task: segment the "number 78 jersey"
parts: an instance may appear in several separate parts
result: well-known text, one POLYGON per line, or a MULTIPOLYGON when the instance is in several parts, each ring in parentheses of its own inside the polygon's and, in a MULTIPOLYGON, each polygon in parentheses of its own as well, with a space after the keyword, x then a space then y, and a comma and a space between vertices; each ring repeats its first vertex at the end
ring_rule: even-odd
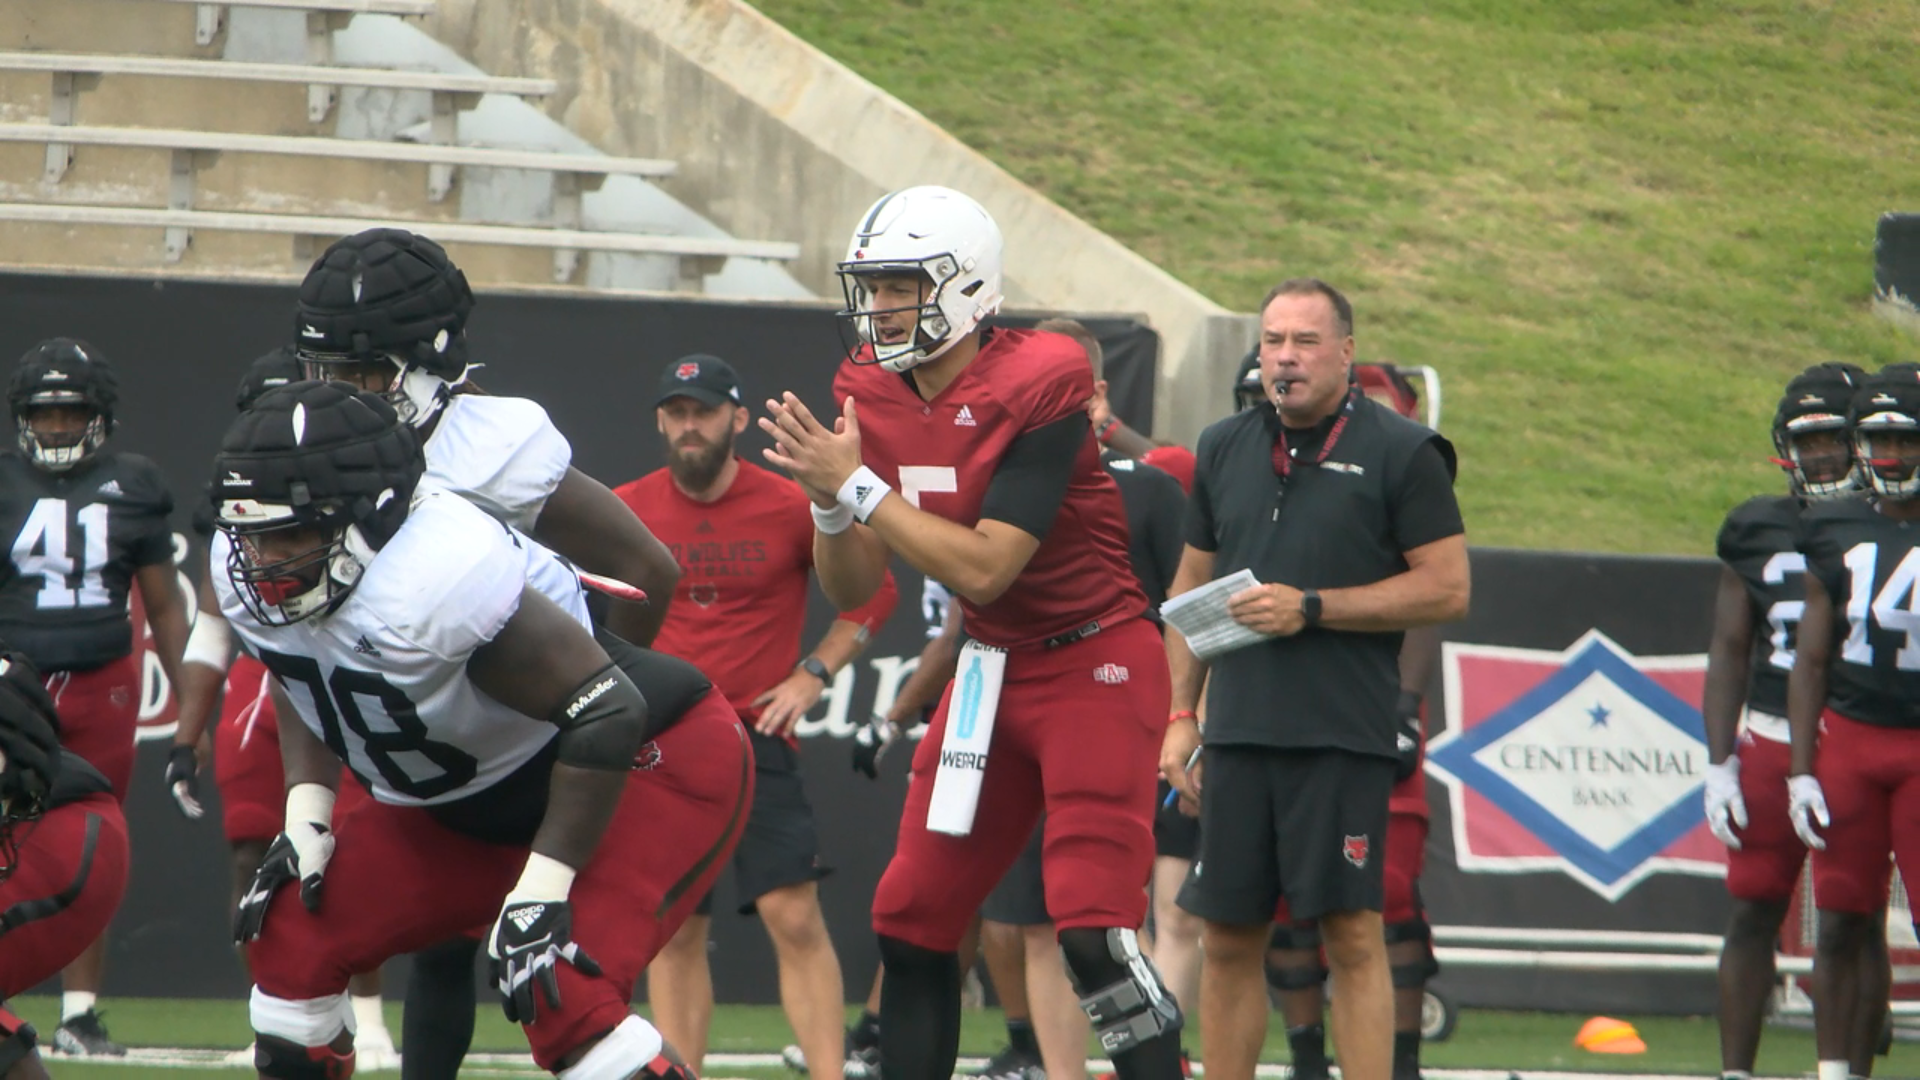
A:
POLYGON ((39 469, 17 452, 0 453, 0 528, 5 534, 9 557, 0 569, 0 639, 27 654, 42 671, 85 670, 117 660, 131 652, 133 642, 127 596, 137 571, 145 566, 173 562, 173 541, 168 519, 173 502, 156 466, 140 455, 112 452, 100 454, 61 474, 39 469))
POLYGON ((1800 548, 1807 558, 1808 572, 1825 587, 1835 609, 1835 645, 1828 675, 1828 705, 1845 716, 1871 726, 1920 728, 1920 592, 1920 521, 1904 522, 1885 517, 1865 498, 1815 504, 1803 512, 1800 548))

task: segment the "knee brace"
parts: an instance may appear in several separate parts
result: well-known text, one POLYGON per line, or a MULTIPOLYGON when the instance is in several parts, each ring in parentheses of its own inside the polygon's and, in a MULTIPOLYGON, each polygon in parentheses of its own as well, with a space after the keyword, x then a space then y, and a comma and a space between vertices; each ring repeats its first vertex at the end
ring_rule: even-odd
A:
POLYGON ((328 1046, 307 1047, 277 1036, 256 1033, 255 1057, 254 1064, 260 1076, 280 1080, 348 1080, 354 1073, 355 1055, 351 1050, 343 1055, 328 1046))
POLYGON ((557 1073, 562 1080, 678 1080, 681 1075, 691 1076, 690 1070, 675 1065, 663 1056, 664 1039, 655 1027, 638 1015, 630 1015, 596 1043, 576 1062, 557 1073))
POLYGON ((1418 989, 1439 973, 1440 968, 1431 946, 1432 931, 1423 915, 1416 915, 1415 919, 1386 925, 1384 935, 1385 943, 1390 947, 1396 944, 1418 942, 1424 946, 1422 959, 1411 963, 1393 964, 1390 968, 1392 984, 1396 989, 1418 989))
POLYGON ((1297 991, 1317 988, 1326 981, 1330 972, 1320 958, 1321 936, 1318 927, 1310 924, 1302 925, 1276 924, 1271 931, 1264 971, 1269 986, 1278 991, 1297 991), (1284 964, 1276 953, 1304 953, 1312 958, 1303 964, 1284 964))
POLYGON ((1134 930, 1115 928, 1073 928, 1059 931, 1059 941, 1070 981, 1103 1048, 1109 1055, 1122 1053, 1181 1026, 1181 1012, 1148 959, 1140 953, 1134 930))

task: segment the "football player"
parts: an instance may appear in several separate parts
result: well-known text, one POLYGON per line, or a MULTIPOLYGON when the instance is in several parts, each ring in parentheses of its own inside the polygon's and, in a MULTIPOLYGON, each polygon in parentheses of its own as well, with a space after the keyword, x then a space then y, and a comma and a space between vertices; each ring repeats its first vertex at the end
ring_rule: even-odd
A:
MULTIPOLYGON (((198 747, 217 701, 222 713, 214 734, 215 781, 222 794, 222 828, 229 846, 233 905, 237 906, 280 828, 285 788, 276 718, 265 667, 250 655, 233 655, 230 629, 218 606, 211 575, 203 575, 198 587, 199 607, 183 658, 176 737, 169 754, 166 781, 180 811, 192 820, 203 815, 197 784, 198 747)), ((355 974, 350 982, 350 1004, 356 1018, 356 1065, 362 1071, 391 1070, 401 1065, 384 1018, 382 973, 377 970, 355 974)), ((292 349, 284 346, 251 361, 238 386, 234 404, 242 413, 266 391, 302 380, 301 366, 292 349)), ((202 543, 210 543, 214 528, 212 507, 204 506, 194 513, 193 526, 202 543)), ((416 1045, 416 1060, 431 1061, 433 1046, 457 1041, 463 1054, 466 1040, 448 1037, 416 1045)), ((343 805, 367 797, 356 783, 341 788, 343 805)), ((231 1063, 252 1064, 253 1046, 230 1055, 231 1063)))
POLYGON ((1164 650, 1128 564, 1128 537, 1118 488, 1101 465, 1086 411, 1094 386, 1084 351, 1066 336, 984 327, 1001 302, 1002 235, 986 210, 960 192, 927 185, 890 193, 863 215, 839 271, 848 302, 842 315, 858 342, 835 379, 836 412, 823 424, 793 393, 771 402, 761 425, 777 442, 766 456, 798 478, 815 502, 816 564, 825 593, 843 611, 859 606, 878 588, 891 552, 954 591, 970 641, 915 758, 894 856, 878 885, 872 910, 883 962, 881 1072, 888 1080, 949 1080, 957 1054, 961 981, 956 949, 973 913, 1025 844, 1044 805, 1047 907, 1080 1002, 1124 1080, 1172 1080, 1180 1075, 1177 1008, 1137 945, 1154 853, 1155 768, 1170 692, 1164 650))
POLYGON ((737 718, 694 667, 592 630, 578 576, 565 561, 453 494, 427 484, 417 438, 385 398, 333 383, 300 382, 264 395, 228 431, 214 470, 219 532, 210 557, 222 609, 234 631, 275 677, 287 791, 285 819, 235 917, 256 983, 251 1008, 259 1073, 291 1080, 334 1080, 353 1072, 353 1017, 344 996, 348 975, 486 923, 493 972, 508 1017, 523 1025, 538 1065, 572 1079, 688 1076, 654 1028, 627 1007, 634 978, 690 911, 736 842, 752 786, 752 756, 737 718), (374 798, 337 814, 335 788, 343 761, 374 798))
POLYGON ((84 947, 99 937, 121 901, 129 869, 128 835, 121 806, 105 776, 59 742, 61 723, 41 678, 24 655, 0 648, 0 911, 25 916, 0 919, 0 1080, 44 1080, 48 1075, 38 1054, 36 1030, 5 1007, 8 998, 28 991, 69 964, 84 947))
MULTIPOLYGON (((164 673, 178 686, 180 659, 187 637, 186 602, 177 585, 169 516, 173 501, 156 466, 144 457, 105 448, 116 426, 117 378, 101 351, 78 339, 53 337, 23 355, 9 385, 9 401, 18 431, 18 449, 0 456, 0 526, 11 539, 0 581, 0 638, 28 657, 43 675, 63 715, 62 743, 107 776, 117 797, 124 803, 132 773, 142 683, 128 594, 137 580, 164 673)), ((104 937, 83 950, 63 976, 62 1022, 53 1035, 52 1050, 66 1055, 119 1056, 126 1050, 111 1040, 94 1006, 104 972, 104 937)))
MULTIPOLYGON (((1847 425, 1847 407, 1865 372, 1851 364, 1812 366, 1789 382, 1772 421, 1775 461, 1787 473, 1787 494, 1754 497, 1731 510, 1720 531, 1716 545, 1722 564, 1702 707, 1710 755, 1705 784, 1705 813, 1713 833, 1729 848, 1726 884, 1733 901, 1719 966, 1722 1076, 1743 1079, 1752 1072, 1773 985, 1778 936, 1808 853, 1794 830, 1787 814, 1789 747, 1787 685, 1804 596, 1805 557, 1795 548, 1803 507, 1859 495, 1847 425)), ((1890 980, 1883 919, 1876 917, 1861 938, 1859 1024, 1847 1052, 1854 1074, 1868 1076, 1880 1034, 1890 980)))
POLYGON ((1785 698, 1791 745, 1786 812, 1796 833, 1812 848, 1812 873, 1819 923, 1813 984, 1819 1080, 1842 1080, 1855 1070, 1848 1059, 1859 1049, 1863 1009, 1878 1023, 1883 1007, 1862 990, 1878 978, 1864 973, 1888 897, 1888 854, 1896 856, 1909 891, 1920 886, 1910 869, 1920 865, 1920 655, 1915 587, 1920 581, 1920 542, 1913 529, 1920 510, 1920 379, 1911 367, 1892 366, 1862 381, 1850 398, 1849 427, 1857 471, 1867 484, 1868 497, 1809 503, 1802 511, 1798 545, 1805 558, 1804 601, 1785 698))

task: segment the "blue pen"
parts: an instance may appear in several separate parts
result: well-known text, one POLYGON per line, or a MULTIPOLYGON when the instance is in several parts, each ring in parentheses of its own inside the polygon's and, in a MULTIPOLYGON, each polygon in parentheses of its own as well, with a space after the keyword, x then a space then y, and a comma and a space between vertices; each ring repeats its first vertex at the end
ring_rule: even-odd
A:
MULTIPOLYGON (((1184 768, 1189 771, 1200 761, 1202 747, 1197 747, 1190 756, 1184 768)), ((1162 804, 1162 809, 1171 808, 1177 800, 1180 794, 1177 789, 1172 789, 1162 804)))

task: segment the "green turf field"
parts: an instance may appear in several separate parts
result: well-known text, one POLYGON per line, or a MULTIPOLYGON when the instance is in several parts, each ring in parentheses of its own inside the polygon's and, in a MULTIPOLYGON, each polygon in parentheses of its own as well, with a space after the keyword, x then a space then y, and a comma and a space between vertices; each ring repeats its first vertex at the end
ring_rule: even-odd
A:
MULTIPOLYGON (((1591 1056, 1570 1044, 1584 1017, 1551 1014, 1467 1011, 1451 1041, 1426 1046, 1423 1062, 1433 1070, 1484 1069, 1527 1071, 1593 1070, 1711 1076, 1718 1070, 1716 1027, 1707 1019, 1631 1017, 1650 1048, 1645 1056, 1591 1056)), ((135 1047, 239 1048, 250 1040, 244 1003, 236 1001, 111 999, 103 1004, 115 1038, 135 1047)), ((792 1040, 776 1007, 724 1006, 715 1015, 710 1054, 774 1054, 792 1040)), ((183 1068, 124 1065, 79 1065, 56 1059, 50 1063, 55 1076, 94 1080, 231 1080, 242 1071, 229 1068, 183 1068)), ((1811 1072, 1814 1059, 1810 1034, 1776 1027, 1767 1032, 1759 1064, 1763 1074, 1792 1076, 1811 1072)), ((1005 1034, 997 1010, 969 1010, 964 1017, 962 1056, 983 1058, 999 1048, 1005 1034)), ((524 1044, 495 1008, 481 1008, 474 1050, 522 1053, 524 1044)), ((709 1062, 705 1076, 777 1080, 795 1075, 780 1066, 738 1066, 721 1059, 709 1062)), ((1920 1072, 1920 1047, 1902 1043, 1876 1070, 1881 1076, 1913 1076, 1920 1072)), ((58 999, 42 996, 15 999, 12 1006, 46 1032, 54 1025, 58 999)), ((1275 1022, 1262 1061, 1280 1063, 1287 1061, 1283 1029, 1275 1022)), ((497 1073, 532 1074, 531 1066, 488 1062, 469 1070, 473 1076, 497 1073)), ((389 1005, 389 1025, 398 1036, 401 1011, 389 1005)))
MULTIPOLYGON (((1886 209, 1920 209, 1910 172, 1920 141, 1912 116, 1912 44, 1920 34, 1920 5, 1907 0, 1580 0, 753 0, 759 8, 1092 224, 1229 308, 1250 311, 1279 276, 1315 272, 1354 297, 1360 357, 1437 366, 1446 379, 1444 428, 1461 449, 1460 493, 1476 544, 1707 554, 1723 513, 1748 495, 1782 488, 1765 428, 1786 377, 1810 363, 1844 358, 1870 366, 1920 355, 1912 341, 1869 315, 1875 219, 1886 209)), ((1225 410, 1226 387, 1206 389, 1225 410)))

